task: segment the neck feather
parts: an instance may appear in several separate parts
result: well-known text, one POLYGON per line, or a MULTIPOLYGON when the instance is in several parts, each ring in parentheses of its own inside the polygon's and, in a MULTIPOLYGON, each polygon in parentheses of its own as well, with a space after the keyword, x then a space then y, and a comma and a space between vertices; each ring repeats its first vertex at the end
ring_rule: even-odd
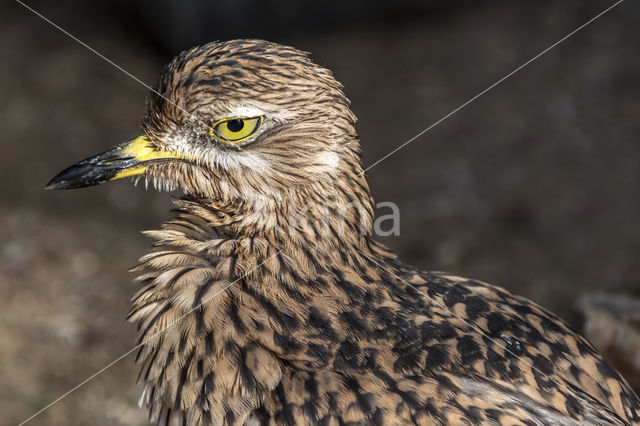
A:
POLYGON ((250 215, 235 215, 229 207, 191 200, 177 200, 178 213, 176 218, 164 224, 160 230, 147 232, 155 241, 156 251, 144 256, 136 268, 142 287, 134 298, 129 320, 138 324, 141 347, 137 359, 142 365, 139 380, 145 384, 141 402, 149 406, 153 416, 167 407, 195 416, 208 415, 220 419, 233 401, 212 399, 211 389, 230 389, 216 394, 235 395, 248 407, 254 406, 265 392, 272 390, 283 374, 283 361, 299 364, 301 368, 316 368, 334 360, 338 355, 328 348, 329 340, 343 341, 350 310, 365 301, 388 299, 390 290, 373 283, 385 281, 369 259, 375 258, 379 262, 392 262, 392 255, 365 235, 347 232, 319 234, 304 227, 293 230, 266 225, 261 233, 247 232, 255 218, 250 215), (251 383, 241 383, 242 368, 237 358, 241 355, 253 359, 255 373, 251 383), (216 372, 222 372, 220 377, 239 377, 235 382, 218 382, 216 372), (316 353, 300 353, 302 347, 315 348, 316 353), (203 402, 197 399, 207 398, 207 410, 202 410, 203 402), (316 329, 325 329, 324 333, 318 334, 316 329))

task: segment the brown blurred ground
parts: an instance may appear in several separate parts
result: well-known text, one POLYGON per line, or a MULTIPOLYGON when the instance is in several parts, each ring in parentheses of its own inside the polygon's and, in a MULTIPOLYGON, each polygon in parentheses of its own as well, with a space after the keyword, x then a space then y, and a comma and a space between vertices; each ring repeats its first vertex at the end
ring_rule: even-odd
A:
MULTIPOLYGON (((407 261, 427 269, 446 270, 498 284, 538 302, 568 319, 577 294, 594 289, 639 295, 640 283, 640 76, 639 6, 630 0, 367 173, 376 201, 395 201, 401 209, 401 236, 384 240, 407 261)), ((138 230, 152 228, 169 215, 169 197, 119 182, 76 192, 44 192, 44 183, 64 166, 137 135, 146 89, 19 6, 0 6, 0 94, 1 161, 0 166, 0 384, 0 424, 16 424, 131 348, 135 340, 135 329, 124 320, 135 287, 126 271, 149 246, 138 230)), ((352 27, 343 23, 326 31, 279 33, 275 39, 312 52, 314 60, 332 69, 344 84, 357 117, 367 166, 613 3, 613 1, 504 1, 406 19, 363 21, 352 27)), ((130 355, 35 419, 29 424, 146 424, 144 413, 137 409, 136 368, 130 355)), ((144 81, 153 82, 168 56, 141 35, 145 30, 101 15, 43 5, 39 10, 144 81)))

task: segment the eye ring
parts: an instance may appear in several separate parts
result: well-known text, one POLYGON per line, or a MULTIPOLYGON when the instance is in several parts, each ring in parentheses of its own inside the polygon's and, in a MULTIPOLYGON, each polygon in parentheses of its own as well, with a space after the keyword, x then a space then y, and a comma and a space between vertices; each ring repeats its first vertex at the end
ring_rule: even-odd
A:
POLYGON ((259 116, 257 117, 233 117, 220 120, 213 124, 209 130, 209 135, 222 142, 227 143, 239 143, 251 137, 259 129, 263 122, 263 116, 259 116))

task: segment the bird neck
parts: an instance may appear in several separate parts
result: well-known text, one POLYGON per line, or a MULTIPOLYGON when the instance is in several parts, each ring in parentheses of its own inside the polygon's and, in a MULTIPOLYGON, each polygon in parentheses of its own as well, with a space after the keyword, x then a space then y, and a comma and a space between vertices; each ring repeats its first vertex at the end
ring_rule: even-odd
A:
POLYGON ((279 198, 233 199, 188 198, 175 201, 178 213, 182 220, 186 218, 209 230, 218 237, 230 240, 259 239, 269 245, 283 250, 304 247, 327 254, 344 251, 367 250, 373 233, 373 201, 367 191, 353 191, 349 198, 326 192, 321 184, 309 188, 294 190, 279 198))
MULTIPOLYGON (((150 401, 155 398, 167 406, 185 407, 179 401, 172 378, 181 377, 181 390, 195 397, 201 390, 197 381, 189 382, 190 374, 197 371, 210 386, 225 395, 242 395, 243 404, 255 404, 283 378, 283 361, 304 369, 318 369, 334 363, 360 369, 367 358, 340 354, 345 339, 370 326, 352 313, 355 308, 366 309, 369 302, 384 303, 391 300, 394 287, 388 284, 394 257, 367 235, 308 239, 300 235, 288 239, 270 227, 258 232, 249 232, 250 216, 236 215, 214 203, 191 200, 178 200, 178 216, 163 225, 160 230, 146 232, 156 240, 156 250, 143 258, 135 269, 143 286, 134 297, 128 320, 138 323, 140 348, 137 360, 142 364, 140 378, 144 385, 143 400, 155 407, 150 401), (252 360, 253 381, 245 382, 237 359, 252 360), (188 363, 177 362, 175 354, 188 363), (230 379, 218 381, 217 376, 230 379)), ((375 352, 377 342, 361 343, 362 351, 375 352)))
MULTIPOLYGON (((177 271, 189 264, 199 268, 201 263, 208 267, 208 274, 230 282, 253 279, 268 283, 263 286, 265 294, 286 287, 285 293, 301 292, 298 302, 307 297, 311 297, 318 288, 330 286, 346 271, 361 271, 371 266, 371 260, 385 264, 396 257, 371 238, 370 225, 372 221, 370 211, 349 210, 338 213, 332 206, 326 209, 335 215, 324 216, 326 212, 319 213, 313 206, 293 218, 281 209, 268 212, 260 211, 249 211, 242 204, 222 205, 220 201, 187 199, 175 200, 177 217, 163 224, 160 230, 145 232, 157 241, 154 245, 160 250, 143 257, 138 269, 142 271, 153 270, 160 273, 172 270, 177 271)), ((368 282, 355 280, 356 285, 368 286, 368 282)))
MULTIPOLYGON (((139 280, 145 285, 133 299, 133 308, 128 319, 145 324, 155 317, 149 307, 159 310, 164 306, 171 306, 186 314, 216 298, 215 306, 229 307, 229 313, 243 310, 245 297, 237 297, 238 292, 249 295, 264 306, 256 311, 252 308, 248 316, 260 315, 259 311, 264 309, 279 322, 294 319, 303 323, 308 305, 317 299, 340 301, 317 305, 329 308, 325 316, 334 318, 340 306, 348 310, 353 303, 360 303, 362 294, 386 293, 388 289, 376 288, 375 283, 383 281, 380 272, 372 265, 383 265, 383 271, 395 264, 395 256, 365 234, 344 233, 349 238, 343 238, 333 229, 319 236, 312 230, 313 237, 291 231, 278 230, 274 227, 264 229, 260 232, 247 232, 246 227, 255 219, 250 215, 238 217, 212 202, 182 199, 176 201, 178 217, 163 224, 160 230, 146 231, 147 235, 155 239, 155 251, 141 258, 139 265, 131 270, 141 273, 139 280)), ((141 340, 152 330, 141 333, 141 340)))

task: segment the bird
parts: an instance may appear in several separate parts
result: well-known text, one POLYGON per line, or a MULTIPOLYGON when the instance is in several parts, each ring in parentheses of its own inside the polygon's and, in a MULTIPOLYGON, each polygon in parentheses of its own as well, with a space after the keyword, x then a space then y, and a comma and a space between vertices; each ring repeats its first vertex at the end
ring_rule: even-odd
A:
POLYGON ((70 189, 96 185, 126 177, 164 191, 176 191, 174 215, 158 229, 145 232, 153 241, 153 249, 134 266, 139 286, 127 319, 137 325, 140 403, 149 413, 149 421, 162 425, 334 425, 385 424, 640 425, 640 400, 622 376, 581 336, 551 312, 500 287, 448 273, 419 269, 402 262, 397 255, 375 240, 373 202, 362 163, 355 118, 343 88, 330 71, 312 61, 309 53, 265 40, 243 39, 209 43, 180 53, 166 66, 147 98, 141 136, 66 168, 49 182, 48 189, 70 189))

